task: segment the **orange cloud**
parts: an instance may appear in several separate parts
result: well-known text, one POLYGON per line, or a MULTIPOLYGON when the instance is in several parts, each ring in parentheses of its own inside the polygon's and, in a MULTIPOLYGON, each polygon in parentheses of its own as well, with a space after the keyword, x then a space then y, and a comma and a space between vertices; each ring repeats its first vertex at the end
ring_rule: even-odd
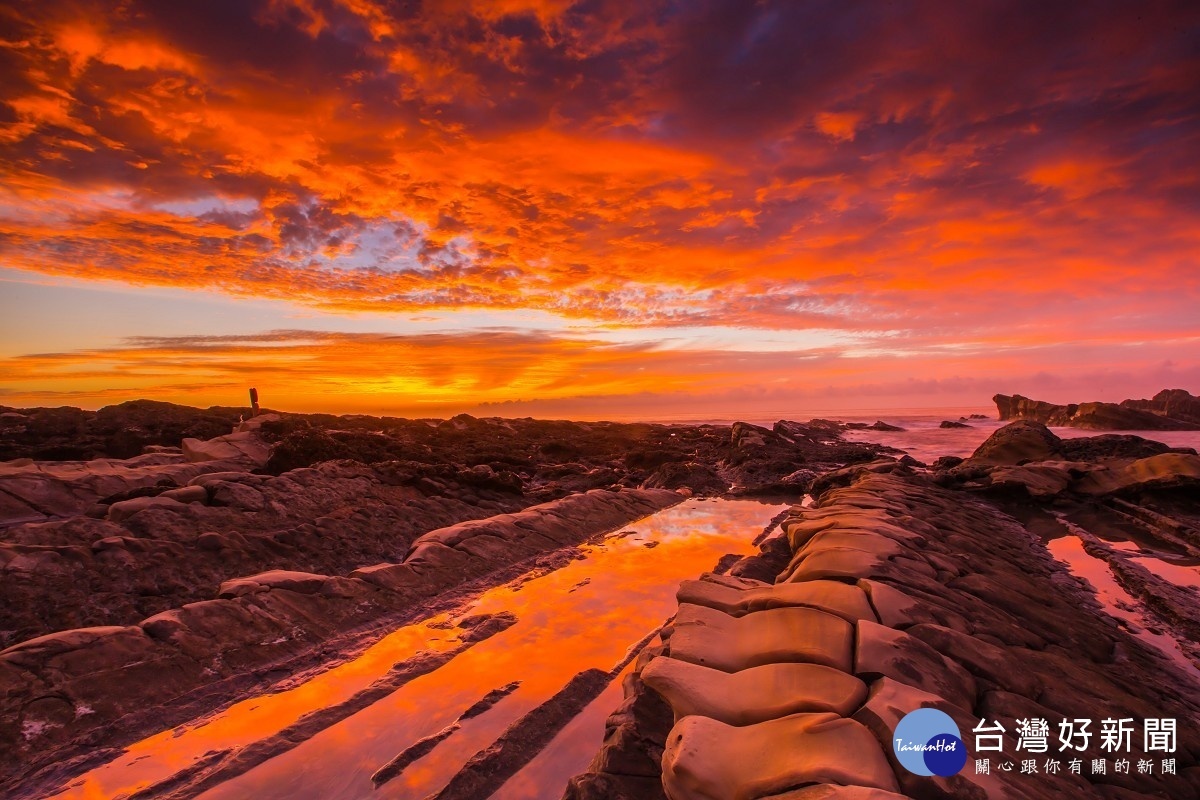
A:
POLYGON ((837 140, 846 141, 852 141, 855 137, 857 129, 863 120, 863 115, 855 112, 819 112, 815 118, 815 123, 818 130, 823 134, 837 140))
MULTIPOLYGON (((1150 343, 1173 341, 1193 330, 1200 291, 1200 176, 1193 156, 1199 137, 1194 42, 1200 11, 1186 2, 1096 15, 1074 8, 907 10, 881 8, 868 15, 767 4, 576 3, 569 0, 474 0, 412 8, 363 0, 273 0, 253 8, 85 3, 8 9, 0 115, 0 267, 121 284, 215 290, 235 298, 268 298, 344 314, 468 310, 544 311, 568 324, 645 329, 655 337, 666 327, 718 325, 763 331, 836 330, 869 338, 887 333, 925 349, 1033 336, 1067 347, 1081 337, 1145 335, 1150 343), (994 34, 1010 28, 1029 32, 1019 44, 994 34)), ((554 378, 537 379, 537 391, 557 392, 554 378)))
POLYGON ((1125 399, 1119 392, 1152 394, 1163 385, 1180 385, 1200 378, 1200 337, 1193 336, 1154 351, 1158 368, 1140 362, 1145 349, 1130 350, 1121 338, 1099 336, 1062 351, 1031 335, 973 342, 954 347, 881 335, 837 346, 823 345, 759 352, 694 343, 622 344, 603 339, 501 331, 403 336, 295 330, 246 335, 132 338, 116 346, 0 358, 0 402, 17 406, 69 404, 92 408, 139 396, 203 406, 241 404, 249 385, 259 388, 266 406, 292 411, 446 416, 461 412, 516 416, 534 414, 598 418, 700 414, 719 417, 756 413, 796 416, 847 404, 852 408, 970 403, 980 406, 998 389, 1067 393, 1065 386, 1099 399, 1125 399), (1188 353, 1192 367, 1177 368, 1162 359, 1166 352, 1188 353), (1027 374, 1031 360, 1051 369, 1057 376, 1027 374))
POLYGON ((1126 188, 1128 184, 1120 169, 1119 164, 1103 160, 1088 160, 1076 158, 1067 159, 1041 164, 1029 172, 1029 180, 1038 185, 1059 190, 1070 200, 1076 200, 1096 194, 1103 191, 1126 188))

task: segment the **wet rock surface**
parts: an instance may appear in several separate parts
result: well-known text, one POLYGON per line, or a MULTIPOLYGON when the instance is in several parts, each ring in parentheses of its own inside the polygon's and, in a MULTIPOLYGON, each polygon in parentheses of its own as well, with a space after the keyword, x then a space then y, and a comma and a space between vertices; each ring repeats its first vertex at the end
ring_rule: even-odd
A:
MULTIPOLYGON (((623 679, 625 702, 609 721, 605 747, 566 791, 571 798, 1196 796, 1200 742, 1187 722, 1200 718, 1196 681, 1103 612, 1092 591, 1049 555, 1044 541, 1070 532, 1151 615, 1153 627, 1182 641, 1184 653, 1198 659, 1196 592, 1169 584, 1136 562, 1137 551, 1110 545, 1114 530, 1186 557, 1200 557, 1200 455, 1130 435, 1061 440, 1038 422, 1021 421, 996 431, 969 459, 941 459, 930 468, 882 447, 845 442, 838 422, 677 426, 486 419, 425 420, 269 415, 215 431, 153 423, 154 406, 137 406, 139 451, 132 458, 66 462, 12 460, 0 465, 0 792, 37 775, 49 787, 97 751, 147 731, 157 709, 204 706, 313 663, 327 643, 410 613, 507 568, 571 558, 570 546, 679 501, 686 495, 819 495, 812 507, 796 506, 755 557, 722 559, 722 569, 680 586, 678 613, 623 679), (1178 774, 1038 775, 963 772, 949 778, 921 778, 901 768, 889 744, 896 722, 921 706, 941 709, 965 730, 981 718, 1020 718, 1178 717, 1178 774)), ((446 796, 473 796, 528 759, 618 672, 580 677, 581 685, 509 731, 516 746, 479 754, 446 796)), ((506 629, 514 620, 502 614, 459 620, 462 648, 506 629)), ((215 753, 196 767, 194 789, 247 768, 215 753)), ((59 410, 64 423, 55 447, 89 435, 88 420, 59 410)), ((299 728, 270 746, 288 748, 307 735, 299 728)), ((1172 413, 1187 414, 1187 398, 1170 396, 1172 413)), ((404 676, 435 668, 419 658, 404 676)), ((396 771, 421 753, 397 755, 396 771)), ((190 796, 183 784, 156 791, 190 796)), ((328 713, 353 714, 353 702, 328 713)))
MULTIPOLYGON (((434 598, 525 560, 570 558, 564 548, 693 495, 800 493, 828 466, 877 459, 885 448, 842 441, 839 423, 778 423, 773 430, 756 426, 616 424, 460 417, 436 420, 266 413, 247 420, 249 409, 198 409, 140 401, 88 412, 71 409, 3 409, 0 433, 0 537, 0 702, 4 702, 3 771, 9 781, 20 762, 28 775, 68 753, 84 753, 101 741, 115 741, 149 720, 146 709, 199 702, 197 693, 229 694, 312 656, 321 642, 419 607, 434 598), (140 721, 104 730, 127 715, 140 721)), ((464 636, 487 637, 504 621, 488 620, 464 636)), ((740 571, 771 570, 766 561, 745 559, 740 571)))
MULTIPOLYGON (((329 462, 276 477, 228 472, 202 476, 209 504, 146 496, 120 502, 138 506, 104 520, 83 517, 11 528, 3 549, 9 626, 21 620, 31 632, 47 618, 66 622, 92 614, 122 622, 23 636, 0 653, 0 789, 93 750, 98 743, 118 744, 163 721, 152 709, 184 707, 206 693, 230 692, 310 659, 322 642, 428 606, 437 597, 510 566, 554 553, 683 500, 685 494, 663 489, 593 490, 483 519, 424 530, 434 520, 453 523, 456 515, 474 517, 505 506, 494 501, 450 502, 389 481, 390 470, 351 462, 329 462), (265 516, 291 525, 258 537, 238 529, 265 516), (132 581, 144 581, 148 591, 138 592, 132 581), (331 564, 350 574, 324 572, 331 564), (148 596, 156 601, 139 606, 137 598, 148 596)), ((466 645, 492 636, 515 620, 495 615, 462 621, 466 645)))
MULTIPOLYGON (((566 798, 636 797, 636 787, 657 776, 666 798, 912 797, 917 798, 1200 797, 1200 673, 1182 665, 1138 638, 1138 630, 1106 614, 1089 584, 1075 577, 1047 550, 1046 537, 1071 529, 1097 557, 1114 559, 1114 574, 1153 610, 1157 599, 1156 625, 1186 646, 1196 633, 1187 620, 1200 613, 1197 593, 1154 584, 1155 577, 1082 528, 1112 526, 1115 507, 1138 523, 1190 543, 1197 509, 1191 454, 1146 452, 1154 446, 1121 438, 1072 444, 1102 458, 1062 466, 1063 443, 1039 425, 1023 422, 1002 430, 965 462, 933 473, 872 463, 830 472, 817 481, 823 492, 811 508, 796 507, 782 525, 792 556, 774 584, 712 574, 680 586, 680 612, 626 682, 626 706, 611 719, 605 744, 589 770, 572 780, 566 798), (1149 752, 1135 735, 1125 755, 1133 763, 1152 757, 1156 769, 1115 771, 1113 752, 1102 752, 1098 734, 1085 749, 1061 755, 1061 769, 1046 774, 1042 762, 1055 756, 1059 720, 1100 719, 1177 719, 1178 740, 1172 752, 1149 752), (964 769, 948 777, 914 775, 899 763, 891 741, 903 715, 920 708, 937 708, 954 719, 970 754, 964 769), (776 647, 773 639, 794 624, 777 614, 821 607, 852 630, 852 666, 830 664, 824 651, 812 658, 776 647), (1054 728, 1049 753, 1033 757, 1018 750, 1017 719, 1046 718, 1054 728), (976 753, 973 729, 983 721, 1003 723, 1003 753, 976 753), (628 758, 635 745, 662 756, 660 773, 614 768, 628 758), (1046 488, 1038 467, 1066 476, 1054 491, 1012 491, 1011 482, 1046 488), (794 683, 801 670, 819 670, 841 677, 825 680, 816 676, 794 683), (756 637, 741 637, 737 626, 758 618, 756 637), (1108 758, 1107 772, 1090 773, 1091 759, 1108 758), (1022 774, 1022 759, 1035 758, 1039 774, 1022 774), (1083 760, 1079 775, 1066 768, 1069 757, 1083 760), (988 757, 990 771, 977 772, 974 758, 988 757), (1161 771, 1162 757, 1171 758, 1174 773, 1161 771)), ((829 637, 805 635, 808 647, 829 637)))

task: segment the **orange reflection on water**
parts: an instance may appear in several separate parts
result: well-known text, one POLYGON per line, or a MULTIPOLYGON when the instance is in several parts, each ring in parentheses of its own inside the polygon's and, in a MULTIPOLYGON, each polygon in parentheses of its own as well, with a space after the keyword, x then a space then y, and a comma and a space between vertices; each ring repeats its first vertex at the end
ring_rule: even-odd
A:
MULTIPOLYGON (((202 795, 205 800, 231 800, 235 798, 423 798, 439 790, 472 754, 490 745, 509 725, 559 691, 575 674, 590 668, 610 669, 623 659, 629 648, 675 612, 678 581, 708 570, 723 553, 749 553, 752 539, 781 507, 746 501, 690 501, 629 526, 637 535, 615 535, 587 551, 587 558, 518 586, 499 587, 484 594, 469 613, 514 612, 519 621, 509 629, 459 655, 436 671, 415 679, 386 698, 318 734, 293 749, 202 795), (370 776, 404 749, 453 723, 463 711, 492 690, 518 679, 522 686, 482 715, 463 722, 460 729, 394 779, 373 791, 370 776)), ((586 754, 568 748, 572 761, 558 768, 559 773, 581 771, 599 745, 603 728, 600 724, 586 754)), ((613 699, 600 714, 605 717, 618 703, 619 690, 609 687, 613 699)))
POLYGON ((557 799, 571 777, 581 772, 593 759, 603 738, 608 716, 621 704, 623 697, 621 681, 634 667, 631 662, 601 694, 555 736, 549 744, 491 796, 491 800, 536 800, 551 796, 557 799))
POLYGON ((1154 556, 1145 556, 1132 559, 1135 563, 1144 567, 1156 575, 1178 586, 1200 590, 1200 565, 1187 563, 1183 563, 1154 556))
POLYGON ((306 713, 344 701, 382 676, 396 663, 411 657, 421 651, 436 652, 451 649, 458 644, 452 632, 431 627, 446 622, 448 617, 443 613, 417 625, 397 630, 366 650, 356 658, 289 689, 248 699, 204 719, 168 730, 130 746, 119 758, 86 774, 52 797, 85 800, 107 800, 137 791, 188 767, 212 751, 241 747, 275 734, 295 722, 306 713))
POLYGON ((1108 563, 1086 551, 1081 540, 1076 535, 1066 535, 1047 542, 1047 548, 1054 557, 1067 566, 1072 574, 1086 580, 1094 590, 1097 599, 1109 615, 1121 622, 1129 633, 1165 657, 1183 671, 1193 677, 1200 677, 1200 670, 1181 649, 1179 642, 1166 633, 1156 632, 1148 622, 1142 611, 1142 605, 1117 582, 1108 563))
MULTIPOLYGON (((520 620, 514 626, 460 654, 434 672, 416 678, 379 702, 324 730, 290 750, 203 794, 204 798, 330 798, 343 797, 422 798, 441 787, 471 755, 489 745, 512 722, 556 693, 574 674, 589 668, 611 669, 630 648, 674 612, 677 582, 709 569, 722 554, 751 552, 750 541, 782 506, 746 501, 690 501, 633 524, 585 550, 587 556, 549 574, 486 591, 465 613, 513 612, 520 620), (454 722, 462 712, 490 691, 516 679, 522 686, 487 712, 463 723, 461 729, 376 792, 369 776, 408 746, 454 722)), ((452 632, 435 627, 450 619, 446 613, 396 631, 351 660, 292 688, 248 699, 194 723, 163 732, 130 746, 119 758, 75 780, 55 798, 105 799, 124 795, 171 777, 214 751, 238 749, 273 736, 308 713, 342 702, 384 675, 396 663, 423 651, 444 651, 458 644, 452 632)), ((586 718, 601 720, 590 747, 565 748, 572 763, 553 762, 547 774, 573 773, 585 767, 602 736, 603 718, 618 704, 619 690, 614 683, 601 697, 614 699, 601 710, 599 699, 555 740, 586 728, 586 718)), ((530 781, 529 767, 513 780, 530 781)))

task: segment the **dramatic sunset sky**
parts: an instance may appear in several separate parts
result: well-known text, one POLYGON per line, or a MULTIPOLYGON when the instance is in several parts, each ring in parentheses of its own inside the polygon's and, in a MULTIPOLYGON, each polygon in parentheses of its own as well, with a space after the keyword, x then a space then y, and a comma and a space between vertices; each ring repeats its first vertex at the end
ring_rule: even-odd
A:
POLYGON ((1166 386, 1200 390, 1200 2, 843 2, 480 0, 385 2, 378 0, 214 0, 196 3, 41 0, 0 6, 0 404, 99 406, 141 397, 196 404, 242 405, 252 384, 271 408, 440 416, 452 413, 594 417, 744 416, 920 406, 982 408, 996 391, 1062 401, 1147 396, 1166 386))

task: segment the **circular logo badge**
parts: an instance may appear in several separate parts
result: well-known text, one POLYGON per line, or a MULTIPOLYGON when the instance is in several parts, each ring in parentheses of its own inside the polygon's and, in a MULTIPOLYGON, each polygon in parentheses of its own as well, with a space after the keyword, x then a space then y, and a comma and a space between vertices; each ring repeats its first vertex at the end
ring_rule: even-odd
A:
POLYGON ((922 708, 906 714, 896 726, 893 744, 895 753, 901 765, 915 775, 949 777, 961 771, 967 761, 967 753, 958 728, 952 718, 944 712, 930 708, 922 708))

